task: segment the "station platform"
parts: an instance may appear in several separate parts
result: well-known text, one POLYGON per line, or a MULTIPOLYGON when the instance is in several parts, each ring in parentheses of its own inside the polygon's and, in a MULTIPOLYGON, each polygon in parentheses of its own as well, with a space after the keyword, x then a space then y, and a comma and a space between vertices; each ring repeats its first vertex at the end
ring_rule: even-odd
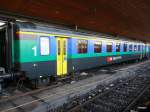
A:
MULTIPOLYGON (((93 74, 92 76, 82 80, 76 81, 70 82, 72 83, 62 85, 57 87, 53 87, 49 89, 32 94, 27 94, 23 96, 17 97, 10 100, 0 101, 0 112, 46 112, 50 110, 54 109, 68 102, 73 98, 77 96, 79 96, 85 94, 94 89, 99 85, 101 84, 105 84, 109 83, 109 84, 113 81, 118 79, 118 78, 130 76, 133 72, 139 69, 140 69, 141 66, 148 66, 146 65, 150 63, 150 60, 147 60, 147 61, 136 63, 130 65, 125 67, 119 67, 118 69, 114 69, 114 73, 112 74, 108 72, 104 72, 105 70, 100 69, 99 72, 100 73, 95 75, 93 74)), ((22 94, 24 93, 20 93, 18 94, 22 94)))

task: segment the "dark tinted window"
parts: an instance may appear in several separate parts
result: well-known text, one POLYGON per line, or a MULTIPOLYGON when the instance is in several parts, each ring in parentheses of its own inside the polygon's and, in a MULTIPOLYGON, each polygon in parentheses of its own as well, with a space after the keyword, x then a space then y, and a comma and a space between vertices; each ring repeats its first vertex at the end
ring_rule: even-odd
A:
POLYGON ((134 51, 137 51, 137 45, 134 45, 134 51))
POLYGON ((142 51, 144 51, 144 45, 142 45, 142 51))
POLYGON ((86 53, 87 53, 88 41, 89 40, 78 40, 78 44, 77 42, 78 46, 78 52, 79 54, 86 53))
POLYGON ((140 51, 141 47, 142 46, 138 45, 138 51, 140 51))
POLYGON ((127 44, 125 43, 123 47, 125 53, 126 51, 127 53, 127 44))
POLYGON ((120 43, 117 43, 116 46, 116 52, 120 52, 120 43))
POLYGON ((63 47, 64 51, 63 49, 64 52, 64 55, 66 55, 66 40, 64 40, 64 44, 62 45, 64 45, 63 47))
POLYGON ((58 55, 60 55, 60 49, 61 51, 60 46, 60 40, 58 40, 58 55))
POLYGON ((107 52, 112 52, 112 43, 107 43, 107 52))
POLYGON ((144 51, 144 46, 142 44, 142 51, 144 51))
POLYGON ((129 47, 129 51, 132 51, 132 44, 130 44, 129 47))
POLYGON ((102 49, 102 42, 98 41, 97 40, 94 44, 94 52, 97 53, 101 53, 102 49))

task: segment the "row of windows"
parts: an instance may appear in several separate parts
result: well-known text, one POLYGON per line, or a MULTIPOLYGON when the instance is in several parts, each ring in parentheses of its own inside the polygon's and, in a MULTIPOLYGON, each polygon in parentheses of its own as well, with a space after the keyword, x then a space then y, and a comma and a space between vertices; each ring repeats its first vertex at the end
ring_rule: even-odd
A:
MULTIPOLYGON (((49 55, 50 53, 50 41, 48 37, 41 37, 40 40, 40 54, 43 55, 49 55)), ((87 53, 88 45, 88 40, 78 40, 77 44, 78 46, 78 53, 81 54, 87 53)), ((97 53, 101 53, 102 51, 102 42, 100 41, 95 41, 94 44, 94 52, 97 53)), ((131 44, 129 44, 129 51, 140 51, 141 47, 143 48, 141 49, 145 48, 143 46, 139 45, 134 45, 134 46, 131 44)), ((110 42, 111 43, 107 43, 106 47, 106 51, 108 52, 112 52, 112 43, 110 42)), ((122 44, 118 43, 116 45, 116 52, 120 52, 120 49, 121 45, 122 44)), ((127 52, 127 43, 125 43, 123 47, 123 51, 126 52, 127 52)), ((58 42, 58 54, 60 54, 60 42, 58 42)), ((63 46, 65 52, 63 53, 66 54, 66 49, 65 51, 66 47, 66 44, 64 44, 64 48, 63 46)), ((33 47, 32 49, 35 51, 36 51, 36 48, 33 47)), ((33 54, 36 55, 36 52, 33 54)))
MULTIPOLYGON (((78 54, 87 53, 88 44, 88 40, 78 40, 78 53, 80 53, 78 54)), ((102 42, 100 41, 95 41, 94 46, 94 52, 97 53, 101 53, 102 51, 102 42)), ((134 45, 134 49, 133 50, 133 46, 131 43, 129 46, 129 51, 140 51, 140 49, 141 45, 134 45)), ((112 43, 107 43, 106 48, 107 52, 112 52, 112 43)), ((121 44, 119 43, 117 43, 116 46, 116 52, 120 52, 120 48, 121 44)), ((127 52, 127 43, 125 43, 123 47, 123 51, 126 52, 127 52)))

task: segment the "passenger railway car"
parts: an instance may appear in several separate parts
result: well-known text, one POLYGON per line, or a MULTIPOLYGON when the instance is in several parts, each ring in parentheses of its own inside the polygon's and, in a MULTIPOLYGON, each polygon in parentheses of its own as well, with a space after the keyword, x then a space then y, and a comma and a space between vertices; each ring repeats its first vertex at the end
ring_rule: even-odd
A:
POLYGON ((24 73, 27 78, 32 79, 37 79, 43 77, 47 77, 52 76, 57 77, 61 77, 72 72, 75 72, 96 67, 107 65, 107 64, 118 63, 125 61, 134 60, 138 60, 149 56, 150 52, 150 47, 149 43, 145 43, 141 41, 134 41, 129 39, 121 38, 117 38, 110 35, 96 33, 83 31, 74 31, 66 28, 58 27, 50 25, 44 25, 35 23, 21 22, 16 22, 14 23, 10 23, 6 25, 0 29, 0 66, 6 69, 7 72, 15 72, 20 71, 24 73))

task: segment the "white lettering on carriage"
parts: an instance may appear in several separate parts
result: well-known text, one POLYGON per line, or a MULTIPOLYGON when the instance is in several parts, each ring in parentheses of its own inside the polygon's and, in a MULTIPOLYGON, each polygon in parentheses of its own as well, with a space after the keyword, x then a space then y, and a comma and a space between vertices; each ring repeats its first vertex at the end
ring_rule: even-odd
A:
POLYGON ((113 57, 112 61, 113 59, 113 61, 122 59, 122 57, 120 56, 116 56, 118 57, 113 57))

